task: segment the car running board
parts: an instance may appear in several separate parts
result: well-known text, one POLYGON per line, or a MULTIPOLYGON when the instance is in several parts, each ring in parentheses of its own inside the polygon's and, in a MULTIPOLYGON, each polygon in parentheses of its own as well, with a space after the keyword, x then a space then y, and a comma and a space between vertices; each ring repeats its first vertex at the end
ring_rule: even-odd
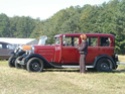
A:
MULTIPOLYGON (((65 68, 80 68, 80 66, 78 65, 63 65, 60 67, 65 68)), ((89 65, 89 67, 87 64, 86 68, 94 68, 94 66, 93 65, 89 65)))

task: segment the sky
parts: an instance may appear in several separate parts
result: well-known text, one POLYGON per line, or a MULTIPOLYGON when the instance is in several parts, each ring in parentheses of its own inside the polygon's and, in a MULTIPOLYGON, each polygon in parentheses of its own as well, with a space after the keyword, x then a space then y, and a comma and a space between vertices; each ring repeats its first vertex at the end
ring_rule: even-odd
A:
POLYGON ((76 6, 78 5, 82 7, 86 4, 97 5, 101 4, 105 2, 109 2, 111 0, 0 0, 0 14, 3 13, 7 15, 8 17, 19 16, 29 16, 35 19, 38 18, 40 18, 42 20, 48 19, 50 17, 54 15, 54 14, 62 9, 65 9, 70 7, 71 6, 76 6))

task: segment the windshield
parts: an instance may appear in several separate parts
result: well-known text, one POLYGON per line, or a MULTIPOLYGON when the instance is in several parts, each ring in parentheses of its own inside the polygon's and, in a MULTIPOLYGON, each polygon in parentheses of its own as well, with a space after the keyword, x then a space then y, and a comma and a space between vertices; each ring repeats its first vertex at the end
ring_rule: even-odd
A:
POLYGON ((45 45, 46 44, 47 36, 41 36, 39 40, 38 45, 45 45))

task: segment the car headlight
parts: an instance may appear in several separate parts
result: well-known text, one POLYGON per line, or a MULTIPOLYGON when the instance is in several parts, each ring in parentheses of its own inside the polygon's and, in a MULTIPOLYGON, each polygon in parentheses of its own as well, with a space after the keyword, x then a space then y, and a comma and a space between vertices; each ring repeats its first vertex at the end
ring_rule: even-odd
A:
POLYGON ((19 50, 17 49, 15 49, 14 52, 15 53, 19 50))
POLYGON ((31 48, 31 53, 34 53, 34 49, 35 50, 33 45, 31 48))
POLYGON ((29 53, 29 51, 26 51, 26 55, 30 54, 29 53))
POLYGON ((20 49, 20 47, 16 47, 14 51, 14 53, 17 53, 20 49))

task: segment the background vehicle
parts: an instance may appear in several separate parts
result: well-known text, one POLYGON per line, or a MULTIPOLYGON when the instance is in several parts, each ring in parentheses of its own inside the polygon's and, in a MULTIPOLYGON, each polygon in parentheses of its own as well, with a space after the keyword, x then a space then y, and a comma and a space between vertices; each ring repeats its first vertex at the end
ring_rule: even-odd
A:
POLYGON ((16 59, 26 53, 26 51, 31 49, 31 45, 25 45, 21 46, 17 46, 15 50, 12 52, 11 51, 11 56, 9 58, 8 63, 10 67, 15 67, 15 63, 16 59))
MULTIPOLYGON (((77 46, 81 44, 82 40, 79 38, 80 34, 75 33, 73 34, 60 34, 55 36, 55 44, 51 45, 42 45, 44 46, 38 45, 34 45, 29 52, 29 54, 23 58, 18 60, 18 62, 17 63, 23 66, 25 66, 28 71, 39 72, 43 70, 43 69, 48 67, 67 68, 79 68, 79 57, 80 55, 78 51, 77 46)), ((117 68, 118 65, 117 64, 118 58, 116 54, 115 53, 115 38, 113 35, 109 34, 92 33, 88 33, 86 34, 88 38, 87 39, 89 46, 88 48, 88 52, 86 60, 86 68, 90 68, 95 69, 98 71, 112 71, 112 70, 117 68)))
POLYGON ((15 46, 11 44, 4 42, 0 42, 0 59, 8 60, 11 54, 11 51, 12 53, 15 48, 15 46))
MULTIPOLYGON (((31 49, 31 46, 33 45, 19 45, 21 46, 17 46, 15 50, 12 52, 11 53, 11 54, 8 61, 8 65, 11 67, 15 67, 19 68, 20 66, 16 63, 17 57, 19 59, 20 58, 24 56, 25 56, 26 52, 31 49)), ((47 38, 46 36, 41 36, 39 40, 38 45, 44 45, 47 38)))

